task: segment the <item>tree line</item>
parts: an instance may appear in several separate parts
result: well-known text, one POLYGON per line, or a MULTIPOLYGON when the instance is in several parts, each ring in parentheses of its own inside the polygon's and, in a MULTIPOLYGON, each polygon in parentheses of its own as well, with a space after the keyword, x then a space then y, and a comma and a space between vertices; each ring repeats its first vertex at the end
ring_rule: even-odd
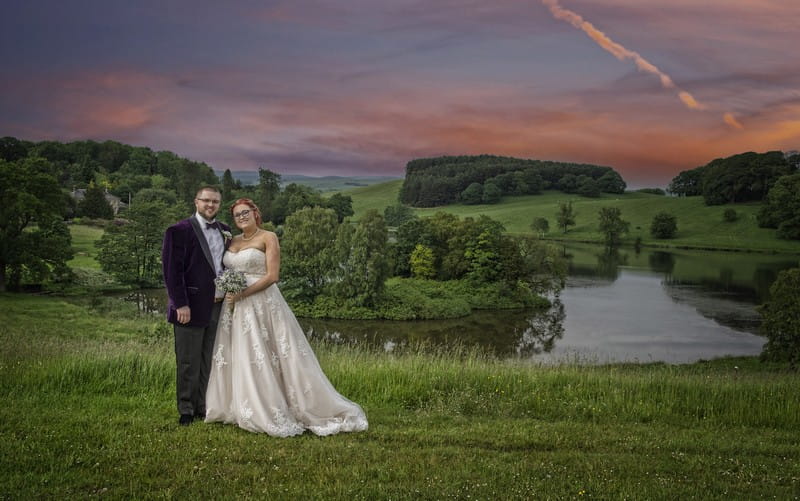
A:
POLYGON ((713 160, 706 165, 680 172, 670 183, 668 190, 671 194, 681 196, 702 196, 707 205, 718 205, 751 202, 763 202, 758 218, 759 227, 776 228, 778 237, 788 239, 800 239, 800 157, 800 153, 785 154, 779 150, 762 153, 747 152, 713 160))
POLYGON ((550 189, 596 198, 602 193, 624 193, 626 184, 620 175, 610 167, 593 165, 546 161, 489 155, 473 156, 447 156, 418 159, 408 162, 404 181, 399 194, 400 202, 416 207, 428 207, 441 206, 459 202, 467 204, 487 204, 498 203, 503 195, 534 195, 550 189))
MULTIPOLYGON (((0 184, 2 208, 0 214, 0 290, 19 288, 22 283, 41 283, 45 278, 69 280, 70 271, 66 264, 73 256, 70 233, 64 223, 82 220, 103 226, 106 230, 98 244, 98 259, 103 269, 124 283, 151 286, 161 284, 160 246, 165 228, 194 211, 193 200, 199 185, 217 185, 223 193, 223 203, 230 203, 241 197, 252 198, 264 209, 264 219, 275 227, 281 225, 290 214, 305 207, 323 207, 331 209, 339 222, 353 214, 351 197, 338 194, 326 198, 310 187, 292 184, 280 189, 280 174, 260 168, 258 184, 245 186, 235 180, 228 169, 220 180, 209 165, 183 158, 166 151, 157 152, 112 141, 80 141, 65 143, 52 141, 32 142, 4 136, 0 141, 0 184), (110 193, 130 204, 116 216, 107 199, 110 193), (86 190, 79 202, 74 196, 76 189, 86 190)), ((229 212, 222 210, 218 217, 231 223, 229 212)))

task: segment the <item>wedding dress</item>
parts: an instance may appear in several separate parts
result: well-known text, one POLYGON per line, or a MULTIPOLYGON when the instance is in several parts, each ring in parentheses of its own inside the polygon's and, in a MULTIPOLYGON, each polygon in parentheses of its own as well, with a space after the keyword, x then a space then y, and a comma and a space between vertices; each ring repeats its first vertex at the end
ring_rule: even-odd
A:
MULTIPOLYGON (((366 430, 368 425, 366 417, 360 406, 339 394, 324 374, 300 326, 277 286, 273 284, 266 289, 236 302, 233 310, 227 302, 222 305, 223 309, 216 336, 213 361, 206 398, 206 422, 234 423, 246 430, 282 437, 297 435, 309 430, 318 435, 329 435, 334 433, 366 430)), ((259 249, 248 248, 235 253, 227 251, 223 259, 225 266, 243 272, 250 285, 266 274, 265 253, 259 249)))

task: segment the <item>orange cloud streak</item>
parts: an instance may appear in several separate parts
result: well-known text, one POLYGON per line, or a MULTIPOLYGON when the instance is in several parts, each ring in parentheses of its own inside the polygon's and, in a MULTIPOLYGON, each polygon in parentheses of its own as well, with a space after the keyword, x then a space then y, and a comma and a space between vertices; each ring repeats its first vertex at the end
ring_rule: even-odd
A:
MULTIPOLYGON (((633 60, 639 70, 657 76, 664 88, 671 89, 676 87, 671 78, 636 52, 632 51, 613 41, 606 35, 576 13, 560 6, 557 0, 542 0, 543 4, 547 6, 556 19, 562 20, 583 31, 602 48, 610 53, 620 60, 628 59, 633 60)), ((694 110, 703 110, 708 108, 696 100, 689 92, 679 89, 678 96, 687 108, 694 110)), ((737 122, 730 113, 725 113, 724 122, 735 128, 741 128, 741 124, 737 122)))
POLYGON ((732 127, 739 129, 743 129, 743 125, 733 116, 733 114, 728 112, 723 115, 723 118, 725 122, 726 123, 732 127))

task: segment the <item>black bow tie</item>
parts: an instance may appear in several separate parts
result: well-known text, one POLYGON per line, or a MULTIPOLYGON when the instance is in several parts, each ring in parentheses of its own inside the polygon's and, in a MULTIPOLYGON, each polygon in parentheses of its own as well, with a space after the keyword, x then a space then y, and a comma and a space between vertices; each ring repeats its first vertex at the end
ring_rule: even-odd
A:
POLYGON ((218 222, 214 222, 212 223, 206 223, 206 229, 211 229, 211 228, 219 230, 219 224, 218 222))

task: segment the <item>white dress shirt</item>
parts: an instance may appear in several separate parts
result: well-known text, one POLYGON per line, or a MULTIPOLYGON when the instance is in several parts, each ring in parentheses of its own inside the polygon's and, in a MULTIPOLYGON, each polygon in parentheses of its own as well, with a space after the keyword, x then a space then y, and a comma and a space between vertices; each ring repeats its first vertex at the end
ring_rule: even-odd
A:
MULTIPOLYGON (((222 260, 224 252, 224 241, 221 232, 221 230, 207 227, 207 223, 213 223, 217 221, 208 221, 198 213, 195 213, 195 216, 200 223, 201 228, 206 239, 215 267, 215 273, 218 277, 222 273, 223 269, 222 260)), ((215 297, 223 297, 224 295, 221 291, 217 290, 215 292, 215 297)))

